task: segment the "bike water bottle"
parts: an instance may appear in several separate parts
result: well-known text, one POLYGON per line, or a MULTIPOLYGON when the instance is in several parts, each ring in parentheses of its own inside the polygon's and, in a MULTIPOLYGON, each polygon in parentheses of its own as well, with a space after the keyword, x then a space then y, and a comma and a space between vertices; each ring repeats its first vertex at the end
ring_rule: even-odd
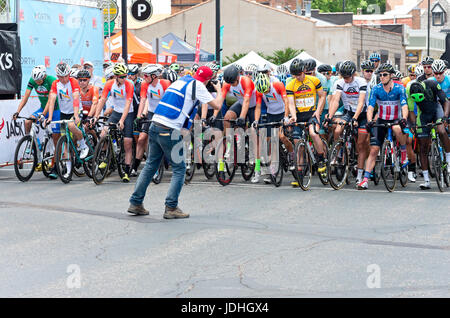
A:
POLYGON ((42 149, 42 146, 39 138, 38 137, 36 138, 37 140, 39 151, 43 150, 42 149))
POLYGON ((112 142, 113 144, 114 153, 117 153, 118 152, 118 148, 117 143, 115 139, 114 138, 112 142))

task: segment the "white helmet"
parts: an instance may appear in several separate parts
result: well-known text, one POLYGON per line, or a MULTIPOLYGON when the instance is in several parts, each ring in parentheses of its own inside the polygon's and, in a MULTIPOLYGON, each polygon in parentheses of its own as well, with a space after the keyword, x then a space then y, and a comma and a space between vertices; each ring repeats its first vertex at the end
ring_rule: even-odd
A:
POLYGON ((70 71, 70 77, 77 78, 77 77, 79 70, 76 68, 72 68, 70 71))
POLYGON ((66 76, 70 74, 71 70, 68 64, 63 62, 61 62, 57 64, 56 69, 56 75, 62 77, 66 76))
POLYGON ((255 64, 249 64, 244 68, 244 72, 246 73, 250 73, 252 77, 253 76, 257 74, 254 74, 257 72, 258 68, 259 67, 255 64))
POLYGON ((114 66, 115 65, 112 65, 108 67, 104 70, 105 78, 107 80, 114 76, 113 70, 114 66))
POLYGON ((143 75, 152 75, 159 76, 161 75, 163 71, 163 67, 157 64, 152 64, 145 66, 141 71, 143 75))
POLYGON ((278 66, 276 71, 278 75, 287 74, 289 73, 289 71, 286 65, 282 64, 278 66))
POLYGON ((445 72, 446 77, 447 76, 450 76, 450 69, 447 69, 445 72))
POLYGON ((38 65, 33 68, 31 76, 34 81, 40 80, 44 80, 46 76, 46 69, 44 65, 38 65))
POLYGON ((446 71, 447 67, 444 61, 439 59, 436 60, 435 59, 432 65, 432 71, 435 73, 441 73, 446 71))
POLYGON ((417 65, 415 69, 415 75, 418 77, 424 74, 424 69, 422 65, 417 65))

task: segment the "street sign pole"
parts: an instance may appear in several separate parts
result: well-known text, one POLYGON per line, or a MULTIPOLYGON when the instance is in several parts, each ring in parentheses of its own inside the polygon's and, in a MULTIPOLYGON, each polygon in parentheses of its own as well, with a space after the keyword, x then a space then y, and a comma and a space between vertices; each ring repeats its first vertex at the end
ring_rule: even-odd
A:
POLYGON ((110 1, 108 1, 108 57, 110 61, 111 59, 111 22, 110 5, 110 1))
POLYGON ((221 48, 220 45, 220 31, 221 27, 220 20, 220 0, 216 0, 216 61, 219 65, 220 63, 221 48))
POLYGON ((127 40, 127 1, 125 0, 121 0, 121 4, 122 24, 122 56, 126 65, 128 64, 128 59, 127 40))

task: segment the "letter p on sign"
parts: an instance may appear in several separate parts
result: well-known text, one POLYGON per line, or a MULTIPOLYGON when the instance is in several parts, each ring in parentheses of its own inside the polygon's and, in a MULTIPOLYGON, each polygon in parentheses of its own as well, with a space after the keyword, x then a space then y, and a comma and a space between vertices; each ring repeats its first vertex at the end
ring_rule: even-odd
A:
POLYGON ((131 11, 133 18, 137 20, 142 22, 147 20, 152 16, 153 10, 150 0, 137 0, 132 4, 131 8, 131 11))
POLYGON ((145 12, 147 7, 143 4, 138 4, 138 16, 141 17, 144 12, 145 12))

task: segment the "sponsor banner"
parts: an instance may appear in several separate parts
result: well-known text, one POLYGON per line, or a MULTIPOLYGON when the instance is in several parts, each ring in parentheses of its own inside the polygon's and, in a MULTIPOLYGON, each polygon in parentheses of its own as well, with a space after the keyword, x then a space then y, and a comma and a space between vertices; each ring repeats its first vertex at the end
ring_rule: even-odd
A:
MULTIPOLYGON (((19 141, 25 134, 25 122, 23 119, 19 119, 15 122, 12 121, 12 116, 16 111, 21 100, 0 100, 0 165, 13 162, 16 146, 19 141)), ((41 107, 38 98, 30 98, 27 104, 20 113, 20 116, 24 117, 28 117, 38 109, 41 107)), ((39 132, 38 136, 43 140, 44 136, 43 130, 39 128, 39 132)))
POLYGON ((102 10, 95 8, 33 0, 21 0, 21 7, 19 16, 20 26, 20 38, 22 50, 21 62, 23 78, 21 87, 24 94, 33 67, 37 65, 46 65, 48 74, 55 75, 55 66, 62 60, 70 65, 79 64, 85 61, 91 61, 94 65, 94 74, 102 77, 103 66, 103 23, 102 10))
POLYGON ((21 72, 20 55, 21 55, 20 42, 17 32, 9 31, 0 31, 0 94, 15 94, 20 92, 22 70, 21 72))
POLYGON ((197 36, 196 44, 195 59, 195 63, 198 64, 200 59, 200 53, 201 39, 202 27, 202 23, 200 23, 197 36))

